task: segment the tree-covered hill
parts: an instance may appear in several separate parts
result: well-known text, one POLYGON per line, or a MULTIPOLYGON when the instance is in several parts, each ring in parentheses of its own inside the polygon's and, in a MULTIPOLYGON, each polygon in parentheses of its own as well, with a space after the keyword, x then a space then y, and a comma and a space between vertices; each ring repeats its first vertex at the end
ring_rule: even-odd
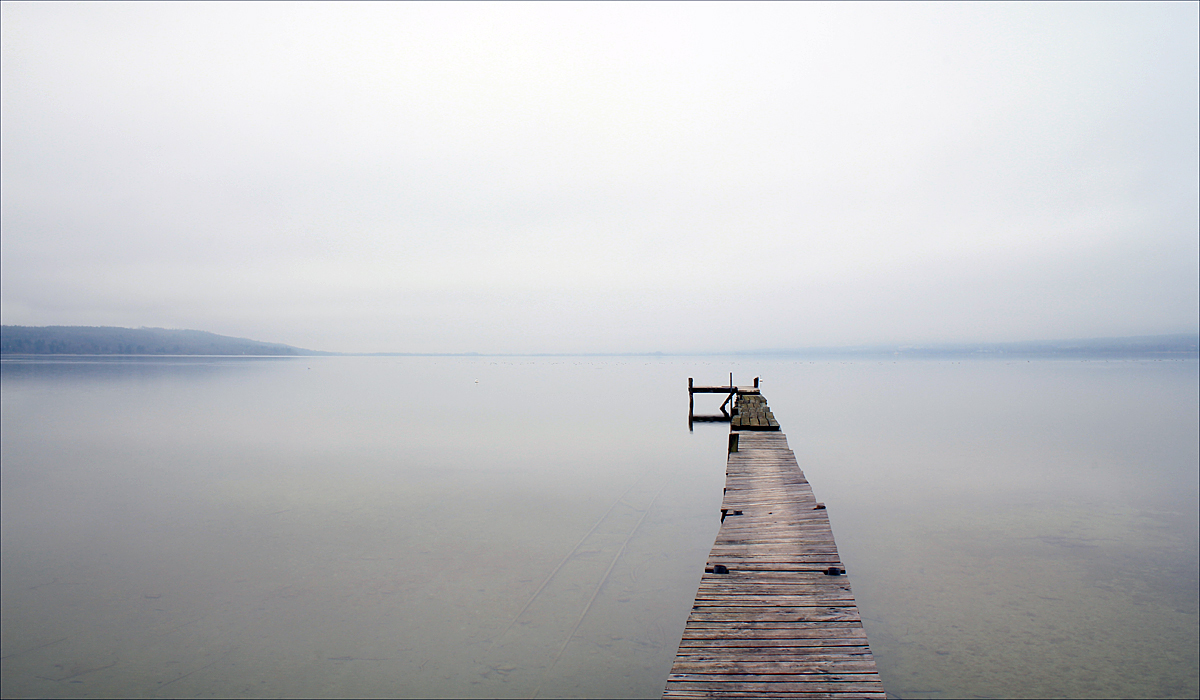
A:
POLYGON ((329 354, 276 343, 268 343, 219 335, 203 331, 154 328, 141 328, 62 326, 33 327, 0 325, 0 354, 146 355, 316 355, 329 354))

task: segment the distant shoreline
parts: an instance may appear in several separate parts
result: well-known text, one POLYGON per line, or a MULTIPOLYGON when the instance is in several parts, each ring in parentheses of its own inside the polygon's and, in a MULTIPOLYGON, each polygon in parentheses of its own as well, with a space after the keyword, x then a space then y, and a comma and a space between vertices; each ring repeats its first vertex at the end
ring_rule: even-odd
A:
POLYGON ((149 328, 62 326, 6 326, 0 326, 0 356, 119 357, 305 357, 328 356, 367 357, 635 357, 639 358, 706 357, 840 359, 875 359, 1010 358, 1035 359, 1200 358, 1200 336, 1185 334, 992 343, 954 343, 791 348, 704 352, 519 353, 353 352, 349 353, 308 350, 287 345, 219 335, 203 331, 149 328))
POLYGON ((139 328, 67 326, 51 326, 41 327, 0 325, 0 355, 153 356, 309 356, 333 354, 299 348, 278 343, 270 343, 219 335, 203 331, 155 328, 139 328))

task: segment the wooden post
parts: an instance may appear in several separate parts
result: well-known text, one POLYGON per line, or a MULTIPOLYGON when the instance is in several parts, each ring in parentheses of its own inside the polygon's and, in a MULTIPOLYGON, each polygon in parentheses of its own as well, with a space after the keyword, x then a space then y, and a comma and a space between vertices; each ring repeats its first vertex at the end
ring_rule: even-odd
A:
POLYGON ((729 453, 738 452, 739 433, 731 432, 729 436, 729 453))
POLYGON ((693 390, 693 378, 689 376, 688 380, 689 394, 691 394, 693 390))

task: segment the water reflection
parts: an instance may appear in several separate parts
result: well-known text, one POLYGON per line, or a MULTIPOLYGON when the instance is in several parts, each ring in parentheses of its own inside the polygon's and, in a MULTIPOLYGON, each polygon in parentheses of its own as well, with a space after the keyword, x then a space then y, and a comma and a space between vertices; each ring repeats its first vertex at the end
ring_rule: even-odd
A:
POLYGON ((899 697, 1005 696, 1196 695, 1197 363, 838 362, 415 358, 164 359, 1 363, 0 603, 4 695, 461 696, 654 696, 661 692, 719 517, 727 428, 701 424, 691 434, 678 423, 686 377, 763 376, 763 389, 832 521, 887 688, 899 697))
POLYGON ((379 358, 307 358, 288 361, 182 363, 175 372, 161 363, 50 365, 3 365, 3 670, 6 695, 148 694, 449 696, 638 695, 663 684, 716 523, 723 464, 721 435, 693 436, 667 423, 680 394, 669 377, 653 378, 617 363, 459 361, 379 358))

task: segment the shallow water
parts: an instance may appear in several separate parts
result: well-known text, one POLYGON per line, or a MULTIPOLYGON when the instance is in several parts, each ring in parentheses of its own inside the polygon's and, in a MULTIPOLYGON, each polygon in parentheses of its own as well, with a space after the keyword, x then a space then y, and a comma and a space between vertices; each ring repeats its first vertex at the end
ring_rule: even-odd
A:
POLYGON ((1197 362, 802 362, 794 359, 480 358, 118 359, 1 362, 2 683, 4 696, 655 696, 661 693, 718 520, 726 427, 686 424, 686 377, 708 384, 762 375, 764 390, 819 498, 826 502, 887 689, 898 697, 1195 696, 1197 692, 1197 362))

